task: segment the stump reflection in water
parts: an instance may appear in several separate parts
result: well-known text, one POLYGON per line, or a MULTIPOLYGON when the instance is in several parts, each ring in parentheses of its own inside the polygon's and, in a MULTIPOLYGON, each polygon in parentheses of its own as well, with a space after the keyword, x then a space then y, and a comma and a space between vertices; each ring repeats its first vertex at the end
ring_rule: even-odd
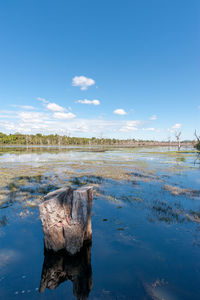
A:
POLYGON ((71 256, 65 251, 54 252, 52 251, 45 251, 44 261, 42 271, 40 286, 40 292, 43 292, 47 288, 53 290, 57 288, 61 283, 70 279, 73 283, 73 290, 74 296, 76 296, 78 300, 83 300, 87 299, 92 288, 92 278, 91 255, 91 250, 92 242, 85 242, 80 252, 75 255, 71 256))

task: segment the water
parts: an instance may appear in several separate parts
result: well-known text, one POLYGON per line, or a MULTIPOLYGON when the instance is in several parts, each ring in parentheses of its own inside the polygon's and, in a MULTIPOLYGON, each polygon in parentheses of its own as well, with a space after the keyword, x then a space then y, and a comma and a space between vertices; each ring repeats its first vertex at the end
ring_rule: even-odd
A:
POLYGON ((200 172, 198 154, 187 150, 181 153, 176 153, 174 149, 159 148, 113 149, 107 149, 73 147, 65 149, 38 149, 9 148, 0 150, 0 299, 106 299, 200 299, 199 281, 200 275, 200 172), (64 254, 57 256, 44 256, 43 235, 39 214, 38 205, 42 200, 44 195, 50 191, 66 185, 77 187, 83 184, 89 184, 94 186, 92 217, 93 236, 91 245, 85 245, 80 254, 73 258, 69 257, 64 254))

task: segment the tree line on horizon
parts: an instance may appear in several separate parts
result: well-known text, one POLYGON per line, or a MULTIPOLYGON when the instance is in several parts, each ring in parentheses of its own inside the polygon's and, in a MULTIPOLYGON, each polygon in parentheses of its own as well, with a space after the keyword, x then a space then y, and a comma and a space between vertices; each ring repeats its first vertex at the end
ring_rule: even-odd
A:
POLYGON ((0 144, 17 145, 45 145, 47 146, 56 145, 60 146, 69 145, 111 145, 124 144, 128 144, 136 142, 136 140, 135 139, 131 139, 123 140, 112 138, 98 138, 94 137, 90 138, 82 137, 78 137, 62 136, 57 134, 43 135, 39 133, 37 134, 20 134, 22 133, 9 134, 1 133, 0 131, 0 144))
MULTIPOLYGON (((44 135, 40 133, 36 134, 24 134, 18 133, 10 134, 0 133, 0 145, 24 145, 28 146, 29 145, 52 146, 57 145, 55 146, 80 145, 129 145, 137 143, 160 143, 153 140, 145 140, 127 139, 103 138, 98 138, 94 137, 90 138, 82 137, 77 137, 63 136, 55 134, 44 135)), ((195 142, 193 141, 181 141, 184 142, 195 142)), ((199 147, 200 151, 200 141, 198 141, 199 147)), ((166 144, 167 142, 162 141, 166 144)), ((172 143, 174 142, 169 142, 172 143)))

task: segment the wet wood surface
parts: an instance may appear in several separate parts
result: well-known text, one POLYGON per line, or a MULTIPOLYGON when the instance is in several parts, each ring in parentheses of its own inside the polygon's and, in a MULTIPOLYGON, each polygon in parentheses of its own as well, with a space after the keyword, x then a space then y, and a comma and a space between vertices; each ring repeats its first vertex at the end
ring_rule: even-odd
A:
POLYGON ((59 189, 46 195, 44 198, 44 202, 39 205, 40 217, 42 222, 44 237, 44 244, 46 250, 50 250, 57 251, 65 249, 69 254, 73 255, 79 252, 85 240, 91 240, 92 236, 91 219, 92 197, 93 188, 90 186, 85 186, 77 189, 73 189, 69 187, 59 189))

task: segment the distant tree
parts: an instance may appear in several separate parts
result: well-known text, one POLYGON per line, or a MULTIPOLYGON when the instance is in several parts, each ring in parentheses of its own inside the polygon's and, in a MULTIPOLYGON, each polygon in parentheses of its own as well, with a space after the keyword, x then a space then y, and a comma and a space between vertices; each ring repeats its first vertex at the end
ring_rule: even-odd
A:
POLYGON ((170 149, 171 143, 171 136, 168 136, 168 149, 170 149))
POLYGON ((178 151, 180 151, 180 146, 181 148, 180 143, 180 141, 181 131, 177 132, 175 132, 175 136, 177 140, 178 146, 178 151))
POLYGON ((195 147, 200 151, 200 136, 197 135, 196 128, 194 134, 197 140, 197 143, 195 147))

